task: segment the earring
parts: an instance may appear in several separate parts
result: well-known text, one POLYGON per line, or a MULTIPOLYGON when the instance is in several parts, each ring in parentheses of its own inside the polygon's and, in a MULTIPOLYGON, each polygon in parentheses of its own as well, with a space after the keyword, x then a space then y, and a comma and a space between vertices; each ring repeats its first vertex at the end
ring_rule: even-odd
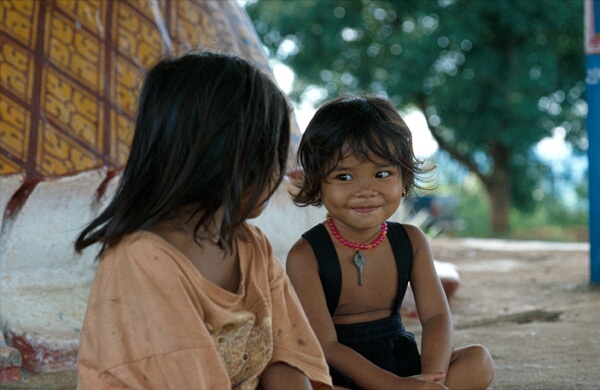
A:
POLYGON ((402 192, 402 197, 405 197, 406 193, 406 191, 404 188, 402 192))

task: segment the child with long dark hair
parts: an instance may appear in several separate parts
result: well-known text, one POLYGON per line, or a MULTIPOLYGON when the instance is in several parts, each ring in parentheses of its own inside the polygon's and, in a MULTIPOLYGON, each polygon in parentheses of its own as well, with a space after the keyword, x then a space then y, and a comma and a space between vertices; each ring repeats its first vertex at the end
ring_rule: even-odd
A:
POLYGON ((290 109, 287 100, 271 79, 246 61, 229 54, 204 52, 163 59, 148 71, 142 90, 131 151, 114 198, 102 213, 81 232, 75 243, 77 252, 99 243, 99 266, 92 288, 82 330, 78 362, 78 388, 249 389, 331 387, 331 381, 320 345, 309 325, 281 264, 275 259, 265 234, 245 221, 259 215, 285 175, 290 139, 290 109))
POLYGON ((467 389, 487 387, 492 382, 494 370, 491 357, 486 347, 475 345, 453 349, 452 326, 448 304, 434 266, 431 249, 423 232, 416 226, 387 221, 400 206, 402 199, 416 187, 421 187, 423 177, 428 171, 414 155, 410 131, 396 110, 387 100, 372 96, 349 96, 330 101, 317 110, 301 140, 298 156, 304 175, 294 199, 299 206, 324 206, 328 211, 326 220, 305 233, 293 246, 287 258, 287 271, 312 326, 323 348, 335 385, 351 388, 411 389, 422 388, 440 389, 447 388, 467 389), (420 353, 414 336, 404 329, 400 315, 400 307, 409 282, 413 291, 422 327, 421 349, 420 353))

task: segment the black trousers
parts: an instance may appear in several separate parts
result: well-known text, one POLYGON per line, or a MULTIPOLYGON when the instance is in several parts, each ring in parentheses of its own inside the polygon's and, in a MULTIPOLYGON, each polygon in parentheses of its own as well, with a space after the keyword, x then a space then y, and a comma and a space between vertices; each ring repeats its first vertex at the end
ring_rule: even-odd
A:
MULTIPOLYGON (((399 313, 383 319, 362 323, 343 325, 335 325, 338 341, 356 351, 370 361, 383 369, 402 377, 406 377, 420 374, 421 368, 419 351, 413 334, 405 331, 399 313)), ((330 371, 334 385, 346 387, 352 389, 359 389, 349 376, 330 365, 330 371)))

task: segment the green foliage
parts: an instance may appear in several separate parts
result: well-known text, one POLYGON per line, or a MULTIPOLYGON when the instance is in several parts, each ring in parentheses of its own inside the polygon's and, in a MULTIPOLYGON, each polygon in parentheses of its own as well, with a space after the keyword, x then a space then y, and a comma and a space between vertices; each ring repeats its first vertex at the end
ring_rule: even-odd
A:
POLYGON ((471 176, 465 180, 463 184, 446 187, 441 192, 453 193, 457 195, 459 199, 457 219, 461 221, 464 229, 451 233, 460 237, 473 237, 484 238, 493 237, 488 220, 490 212, 489 200, 486 195, 485 190, 481 187, 481 183, 471 176))
MULTIPOLYGON (((531 211, 525 212, 512 207, 510 214, 511 233, 502 238, 525 240, 574 241, 584 242, 589 240, 588 228, 589 224, 587 209, 579 207, 567 207, 564 202, 555 195, 551 194, 535 204, 531 211)), ((484 238, 497 237, 490 229, 485 218, 490 212, 489 202, 484 190, 479 182, 470 177, 460 184, 452 183, 443 186, 435 193, 446 194, 456 194, 459 198, 459 204, 457 218, 463 222, 463 230, 445 233, 445 234, 460 237, 473 237, 484 238)), ((585 180, 580 184, 584 186, 585 180)))
POLYGON ((588 214, 580 211, 575 211, 569 210, 561 203, 554 199, 543 205, 538 205, 532 213, 525 213, 515 209, 511 210, 511 238, 520 239, 530 239, 554 241, 589 241, 588 224, 588 214))
POLYGON ((431 133, 441 147, 480 179, 493 202, 490 216, 499 220, 495 227, 502 230, 502 215, 509 212, 511 205, 523 211, 531 211, 536 207, 531 189, 548 177, 549 169, 532 154, 532 147, 558 126, 562 126, 575 151, 581 151, 586 107, 584 99, 583 0, 407 0, 397 1, 371 0, 260 0, 246 7, 257 31, 273 57, 290 66, 298 77, 290 97, 299 101, 310 86, 320 88, 323 100, 347 93, 366 92, 385 95, 400 109, 416 107, 425 113, 431 133))

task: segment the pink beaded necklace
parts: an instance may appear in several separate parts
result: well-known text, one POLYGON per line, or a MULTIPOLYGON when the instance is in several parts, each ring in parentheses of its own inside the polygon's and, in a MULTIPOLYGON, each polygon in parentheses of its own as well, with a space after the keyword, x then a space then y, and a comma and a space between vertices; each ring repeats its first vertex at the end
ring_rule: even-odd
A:
POLYGON ((363 285, 363 279, 362 274, 366 258, 360 251, 364 251, 375 248, 377 246, 383 241, 387 233, 387 222, 383 222, 380 227, 379 233, 375 239, 369 244, 364 244, 354 243, 347 240, 340 234, 336 227, 331 215, 328 212, 327 219, 328 225, 332 233, 337 240, 345 246, 355 249, 356 253, 354 257, 354 262, 358 269, 359 273, 359 285, 363 285))

